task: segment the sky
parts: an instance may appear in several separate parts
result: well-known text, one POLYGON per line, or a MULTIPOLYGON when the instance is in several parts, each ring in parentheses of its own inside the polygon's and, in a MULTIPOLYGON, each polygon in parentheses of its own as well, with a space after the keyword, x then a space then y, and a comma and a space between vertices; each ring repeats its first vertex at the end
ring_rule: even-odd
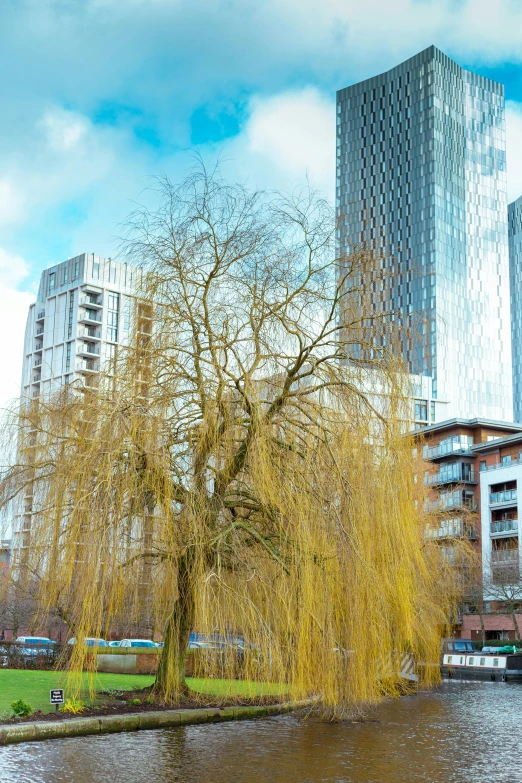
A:
POLYGON ((221 157, 226 178, 259 187, 291 190, 307 178, 332 199, 335 179, 335 90, 387 70, 433 43, 462 66, 505 84, 507 104, 508 199, 522 195, 522 3, 518 0, 333 0, 41 0, 0 0, 0 98, 0 324, 3 336, 0 406, 19 393, 25 319, 43 269, 85 251, 115 258, 122 224, 138 203, 148 202, 151 177, 165 174, 175 181, 186 174, 197 150, 209 164, 221 157))

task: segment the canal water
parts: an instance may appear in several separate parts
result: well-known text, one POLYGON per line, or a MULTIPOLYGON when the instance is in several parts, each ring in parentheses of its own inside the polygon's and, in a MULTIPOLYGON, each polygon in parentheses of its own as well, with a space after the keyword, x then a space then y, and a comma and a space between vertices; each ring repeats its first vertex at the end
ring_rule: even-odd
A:
POLYGON ((374 721, 363 723, 329 724, 287 716, 240 722, 32 743, 0 748, 0 779, 1 783, 171 783, 380 783, 522 783, 522 685, 495 683, 452 683, 444 683, 440 689, 382 705, 376 713, 374 721))

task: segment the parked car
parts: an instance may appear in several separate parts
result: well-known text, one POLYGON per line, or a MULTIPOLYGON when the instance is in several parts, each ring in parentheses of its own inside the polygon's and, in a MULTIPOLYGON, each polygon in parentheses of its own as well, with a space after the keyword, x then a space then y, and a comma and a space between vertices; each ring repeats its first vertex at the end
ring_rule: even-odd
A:
POLYGON ((137 647, 156 648, 156 644, 152 640, 134 639, 122 639, 118 646, 127 648, 132 647, 137 647))
MULTIPOLYGON (((108 644, 105 640, 100 638, 86 637, 84 641, 84 644, 89 647, 101 647, 108 646, 108 644)), ((68 642, 69 645, 73 645, 77 642, 76 638, 72 637, 68 642)))
POLYGON ((254 650, 259 649, 240 635, 235 635, 227 633, 223 634, 217 632, 206 634, 194 632, 190 634, 189 640, 188 649, 202 649, 223 650, 231 648, 243 653, 247 650, 254 650))
POLYGON ((17 638, 15 642, 18 647, 22 657, 27 658, 36 657, 37 655, 52 656, 57 643, 57 642, 45 637, 22 636, 17 638))
POLYGON ((28 644, 33 645, 37 644, 46 645, 50 645, 57 644, 50 639, 46 637, 21 636, 20 636, 16 638, 16 643, 28 644))
POLYGON ((111 647, 119 647, 121 644, 121 640, 114 640, 109 642, 108 641, 108 646, 111 647))

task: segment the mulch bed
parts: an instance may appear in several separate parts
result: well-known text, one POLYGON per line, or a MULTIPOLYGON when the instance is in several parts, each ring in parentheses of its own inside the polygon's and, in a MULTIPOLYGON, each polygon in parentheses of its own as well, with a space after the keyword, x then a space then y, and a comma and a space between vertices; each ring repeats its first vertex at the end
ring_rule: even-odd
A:
POLYGON ((106 696, 117 701, 92 707, 87 707, 79 714, 57 712, 44 713, 39 710, 24 718, 16 717, 0 721, 0 726, 39 721, 60 721, 80 717, 97 717, 111 715, 123 715, 158 711, 215 708, 242 706, 255 706, 279 704, 285 701, 285 696, 271 696, 248 698, 219 698, 202 694, 192 698, 185 698, 174 704, 166 704, 151 696, 151 687, 139 690, 120 692, 117 696, 113 693, 99 692, 101 697, 106 696), (128 704, 134 699, 140 699, 142 703, 138 705, 128 704), (152 703, 145 703, 148 698, 153 699, 152 703))

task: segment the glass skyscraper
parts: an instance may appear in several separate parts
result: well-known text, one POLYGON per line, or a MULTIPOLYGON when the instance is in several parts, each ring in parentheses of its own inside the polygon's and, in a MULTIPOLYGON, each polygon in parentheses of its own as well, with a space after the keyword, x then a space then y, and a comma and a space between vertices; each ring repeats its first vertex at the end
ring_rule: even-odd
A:
POLYGON ((512 349, 513 355, 513 388, 514 420, 522 423, 522 196, 508 206, 509 246, 511 309, 512 349))
POLYGON ((344 250, 363 241, 384 247, 383 261, 393 273, 388 292, 390 306, 407 316, 419 313, 418 330, 422 350, 407 349, 410 370, 433 378, 433 397, 446 403, 447 417, 475 417, 511 421, 513 413, 510 321, 504 101, 503 85, 464 70, 433 46, 387 72, 337 92, 337 210, 340 218, 339 243, 344 250))

